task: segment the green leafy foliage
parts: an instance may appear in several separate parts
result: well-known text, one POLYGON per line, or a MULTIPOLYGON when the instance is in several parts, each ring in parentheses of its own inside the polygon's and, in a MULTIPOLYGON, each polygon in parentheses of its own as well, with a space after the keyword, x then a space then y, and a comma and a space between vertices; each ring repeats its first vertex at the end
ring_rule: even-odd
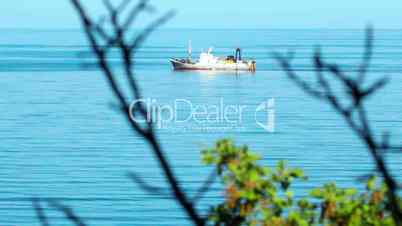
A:
POLYGON ((367 225, 372 226, 394 226, 395 224, 387 207, 387 200, 385 194, 387 190, 385 186, 380 184, 374 176, 367 181, 367 187, 365 191, 359 191, 353 188, 339 188, 334 182, 312 190, 309 195, 296 199, 291 187, 292 183, 296 180, 306 181, 307 179, 302 169, 289 167, 285 161, 280 161, 274 169, 259 164, 261 156, 249 150, 247 146, 238 147, 230 140, 219 140, 215 147, 203 151, 202 156, 204 164, 216 166, 218 173, 225 187, 225 201, 216 206, 212 207, 209 213, 209 224, 220 226, 251 225, 260 226, 308 226, 313 225, 346 226, 367 225))

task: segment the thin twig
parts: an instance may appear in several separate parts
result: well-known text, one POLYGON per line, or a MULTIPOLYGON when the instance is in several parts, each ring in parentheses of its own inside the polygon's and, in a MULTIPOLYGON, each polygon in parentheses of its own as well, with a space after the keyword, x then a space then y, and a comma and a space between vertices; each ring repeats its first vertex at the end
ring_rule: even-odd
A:
POLYGON ((207 179, 208 180, 205 180, 203 184, 197 191, 192 200, 192 203, 195 204, 201 199, 202 199, 205 194, 209 191, 212 185, 215 181, 217 177, 217 169, 214 169, 209 175, 207 179))
POLYGON ((66 218, 77 226, 86 226, 86 225, 81 218, 76 215, 73 210, 73 209, 67 206, 62 204, 55 201, 49 201, 49 205, 57 209, 63 213, 66 217, 66 218))
POLYGON ((50 226, 49 222, 44 212, 43 208, 40 203, 40 200, 36 198, 33 198, 32 200, 32 204, 35 211, 37 217, 42 226, 50 226))
POLYGON ((134 182, 139 185, 141 189, 153 195, 159 195, 170 196, 164 191, 167 190, 160 187, 158 187, 148 184, 144 179, 143 181, 142 177, 132 172, 131 171, 128 175, 129 178, 134 182))

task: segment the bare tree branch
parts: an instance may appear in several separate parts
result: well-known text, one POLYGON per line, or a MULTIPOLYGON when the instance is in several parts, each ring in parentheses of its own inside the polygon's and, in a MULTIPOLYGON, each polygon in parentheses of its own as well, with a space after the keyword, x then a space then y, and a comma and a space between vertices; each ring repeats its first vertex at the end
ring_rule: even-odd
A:
POLYGON ((32 200, 32 204, 35 211, 37 217, 42 226, 50 226, 49 222, 44 212, 43 208, 40 203, 40 200, 36 198, 33 198, 32 200))
POLYGON ((171 196, 163 190, 167 190, 160 187, 152 186, 142 179, 142 177, 132 172, 131 171, 128 175, 129 178, 134 182, 139 185, 141 189, 153 195, 158 195, 171 196))
POLYGON ((318 98, 322 98, 324 97, 321 91, 314 88, 308 83, 303 80, 296 74, 292 68, 288 59, 277 53, 274 53, 274 58, 276 58, 279 63, 284 70, 288 73, 287 75, 300 87, 308 94, 314 97, 318 98))
POLYGON ((126 29, 130 27, 137 18, 139 14, 139 12, 144 11, 144 10, 150 12, 154 11, 154 8, 148 4, 149 0, 140 0, 136 7, 132 8, 127 19, 123 22, 123 29, 126 29))
POLYGON ((192 200, 192 202, 194 205, 201 199, 202 199, 206 192, 207 193, 209 191, 212 185, 215 181, 218 175, 217 174, 217 169, 214 169, 209 175, 207 179, 208 180, 205 180, 203 184, 198 190, 194 196, 192 200))
MULTIPOLYGON (((150 9, 146 1, 142 1, 132 9, 126 21, 121 25, 119 22, 119 15, 129 4, 124 2, 116 9, 109 1, 105 0, 104 3, 110 15, 110 21, 109 22, 114 34, 111 38, 107 39, 104 46, 95 38, 102 33, 107 33, 103 30, 99 32, 101 26, 94 24, 90 17, 84 9, 79 0, 70 0, 79 15, 90 44, 98 59, 98 63, 106 78, 108 83, 119 102, 121 109, 132 128, 146 140, 151 147, 152 151, 156 158, 169 185, 174 197, 185 211, 194 224, 200 226, 205 224, 205 219, 200 216, 181 187, 177 177, 174 174, 172 168, 165 155, 153 129, 153 119, 149 120, 149 116, 146 108, 142 104, 131 106, 126 100, 126 96, 117 82, 117 76, 113 71, 107 57, 108 50, 114 46, 117 46, 121 54, 121 58, 123 59, 124 73, 128 80, 130 88, 136 101, 141 98, 141 93, 134 77, 132 59, 136 50, 153 31, 168 20, 174 15, 172 10, 146 27, 144 31, 134 37, 133 41, 129 42, 125 41, 126 31, 128 28, 137 17, 138 14, 145 9, 150 9), (142 125, 131 118, 132 113, 138 113, 144 118, 148 119, 146 124, 142 125)), ((146 185, 145 181, 141 180, 141 186, 146 185)), ((138 182, 138 177, 133 179, 138 182)), ((146 190, 151 189, 148 185, 146 190)))
POLYGON ((373 51, 374 30, 373 29, 370 25, 366 30, 365 49, 362 62, 358 71, 358 79, 359 83, 365 82, 364 81, 364 79, 371 62, 373 51))
POLYGON ((395 178, 392 176, 384 158, 385 151, 395 148, 389 144, 389 134, 383 136, 382 140, 378 142, 375 138, 367 116, 364 104, 364 100, 378 91, 378 90, 386 85, 389 79, 385 77, 374 82, 369 88, 365 88, 363 83, 369 67, 372 56, 373 30, 370 26, 366 31, 366 35, 365 50, 362 62, 359 68, 357 78, 355 79, 344 74, 337 64, 331 64, 324 62, 318 49, 313 57, 316 70, 318 83, 323 92, 321 92, 317 89, 313 89, 309 83, 305 82, 295 73, 290 64, 290 60, 277 54, 276 58, 289 78, 299 87, 308 94, 313 97, 328 102, 337 113, 341 115, 353 131, 366 145, 376 165, 376 168, 383 178, 388 188, 387 196, 390 203, 390 210, 397 225, 402 225, 402 212, 397 195, 398 191, 398 185, 395 178), (333 75, 335 79, 341 83, 346 93, 353 103, 348 107, 343 106, 338 95, 333 93, 329 82, 323 75, 323 71, 327 71, 333 75), (351 116, 355 113, 356 117, 351 116))
POLYGON ((66 206, 55 201, 49 201, 49 205, 57 209, 63 213, 66 217, 66 218, 77 226, 86 226, 86 225, 81 218, 78 217, 70 207, 66 206))
POLYGON ((174 10, 171 10, 164 15, 153 22, 146 27, 143 32, 134 38, 131 45, 131 49, 135 49, 139 47, 154 30, 161 25, 162 25, 167 21, 176 15, 174 10))

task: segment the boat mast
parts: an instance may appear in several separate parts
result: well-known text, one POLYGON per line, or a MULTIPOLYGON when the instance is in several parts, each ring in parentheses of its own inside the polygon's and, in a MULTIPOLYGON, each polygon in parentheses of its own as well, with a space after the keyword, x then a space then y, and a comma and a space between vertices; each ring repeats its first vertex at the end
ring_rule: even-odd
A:
POLYGON ((190 63, 192 59, 192 45, 191 40, 189 40, 188 45, 188 59, 190 63))

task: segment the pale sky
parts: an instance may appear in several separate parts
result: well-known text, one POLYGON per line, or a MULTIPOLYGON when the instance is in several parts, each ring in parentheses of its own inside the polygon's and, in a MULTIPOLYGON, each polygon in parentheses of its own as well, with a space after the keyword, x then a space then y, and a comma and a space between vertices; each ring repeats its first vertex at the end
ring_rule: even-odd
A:
MULTIPOLYGON (((165 28, 248 28, 267 29, 296 28, 300 29, 317 28, 356 28, 360 29, 370 22, 377 28, 402 29, 402 0, 384 0, 380 1, 370 0, 283 0, 276 1, 258 0, 201 0, 197 1, 185 0, 154 0, 153 3, 161 13, 170 9, 176 9, 178 13, 176 17, 167 24, 165 28)), ((31 28, 36 29, 79 28, 78 20, 68 0, 3 0, 1 4, 0 28, 31 28)), ((102 0, 82 0, 93 12, 98 13, 102 12, 102 0)))

